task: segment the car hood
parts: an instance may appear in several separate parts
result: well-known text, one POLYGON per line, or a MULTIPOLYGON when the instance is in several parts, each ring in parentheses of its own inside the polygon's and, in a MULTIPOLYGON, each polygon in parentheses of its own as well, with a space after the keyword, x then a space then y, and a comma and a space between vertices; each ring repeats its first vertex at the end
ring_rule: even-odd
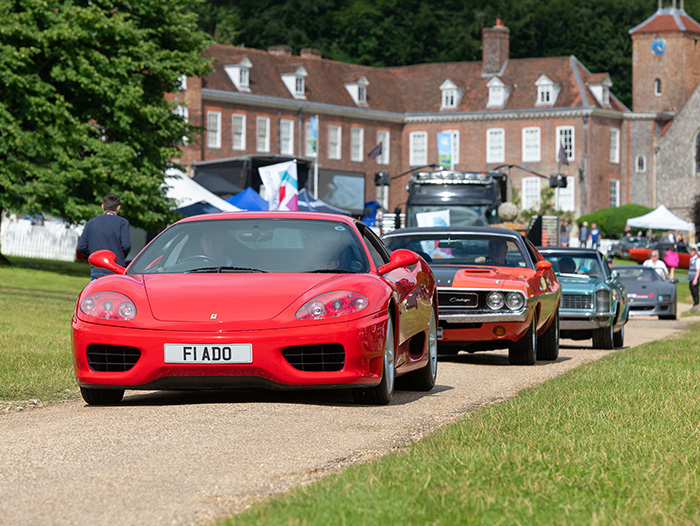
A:
MULTIPOLYGON (((333 289, 331 284, 336 281, 345 281, 346 276, 322 274, 264 274, 234 273, 222 274, 145 275, 143 280, 144 286, 153 317, 158 320, 168 322, 202 322, 213 320, 220 322, 257 322, 273 319, 295 302, 303 297, 310 299, 316 295, 333 289)), ((336 290, 347 290, 347 282, 344 287, 336 290)))
POLYGON ((562 287, 562 293, 568 293, 579 292, 577 293, 591 292, 604 283, 604 280, 597 278, 592 278, 585 275, 563 274, 558 274, 557 278, 562 287))
POLYGON ((507 288, 517 283, 522 285, 535 271, 524 268, 499 267, 481 266, 475 267, 443 266, 432 266, 438 288, 455 287, 477 289, 487 288, 491 290, 507 288))
POLYGON ((675 293, 676 289, 675 285, 670 283, 646 281, 630 280, 621 280, 625 287, 628 294, 648 294, 651 292, 658 294, 671 294, 675 293))

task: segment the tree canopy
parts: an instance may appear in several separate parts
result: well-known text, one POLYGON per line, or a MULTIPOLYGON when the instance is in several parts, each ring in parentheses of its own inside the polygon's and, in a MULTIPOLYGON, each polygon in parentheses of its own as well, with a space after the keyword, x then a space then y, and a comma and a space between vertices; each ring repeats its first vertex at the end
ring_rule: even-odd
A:
POLYGON ((159 228, 172 218, 171 204, 161 188, 165 170, 178 155, 177 145, 195 133, 163 95, 179 90, 181 75, 205 75, 209 67, 201 52, 209 45, 209 36, 198 27, 195 12, 197 0, 147 0, 4 0, 0 5, 0 131, 0 207, 19 212, 40 212, 54 215, 74 223, 95 216, 104 195, 113 191, 122 198, 122 213, 136 227, 159 228))

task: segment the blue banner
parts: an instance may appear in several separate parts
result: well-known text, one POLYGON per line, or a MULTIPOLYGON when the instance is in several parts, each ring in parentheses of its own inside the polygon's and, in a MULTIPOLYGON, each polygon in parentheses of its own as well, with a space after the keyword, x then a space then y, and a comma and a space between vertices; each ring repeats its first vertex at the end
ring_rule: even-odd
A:
POLYGON ((438 158, 438 163, 447 169, 453 169, 452 160, 452 134, 444 132, 437 132, 438 158))
POLYGON ((310 118, 310 136, 309 138, 310 142, 311 150, 314 156, 317 156, 318 150, 318 118, 314 116, 310 118))

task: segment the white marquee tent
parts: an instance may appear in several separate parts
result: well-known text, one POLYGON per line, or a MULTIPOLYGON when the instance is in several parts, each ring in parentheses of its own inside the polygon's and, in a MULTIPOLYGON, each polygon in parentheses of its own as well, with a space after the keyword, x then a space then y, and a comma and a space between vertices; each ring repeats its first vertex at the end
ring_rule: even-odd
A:
POLYGON ((693 223, 685 221, 675 215, 667 209, 664 205, 660 205, 658 208, 644 215, 628 219, 626 223, 629 227, 665 230, 671 230, 692 231, 696 228, 693 223))
POLYGON ((221 211, 238 211, 241 209, 215 195, 177 169, 169 169, 166 173, 165 183, 168 187, 167 193, 167 197, 175 199, 178 210, 202 202, 212 206, 221 211))

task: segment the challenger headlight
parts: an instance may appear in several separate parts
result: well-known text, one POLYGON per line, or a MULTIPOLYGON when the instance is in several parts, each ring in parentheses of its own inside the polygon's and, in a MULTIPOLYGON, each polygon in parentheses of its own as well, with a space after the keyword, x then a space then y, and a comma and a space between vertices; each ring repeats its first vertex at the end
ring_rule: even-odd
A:
POLYGON ((506 305, 510 310, 515 311, 521 310, 525 303, 525 298, 523 294, 519 292, 509 292, 506 298, 506 305))
POLYGON ((486 301, 487 306, 492 310, 498 310, 502 308, 505 302, 505 298, 503 293, 494 291, 488 294, 486 301))
POLYGON ((353 314, 366 308, 369 303, 366 297, 357 293, 346 291, 337 291, 320 295, 305 303, 296 313, 296 318, 302 320, 321 319, 330 318, 353 314))

